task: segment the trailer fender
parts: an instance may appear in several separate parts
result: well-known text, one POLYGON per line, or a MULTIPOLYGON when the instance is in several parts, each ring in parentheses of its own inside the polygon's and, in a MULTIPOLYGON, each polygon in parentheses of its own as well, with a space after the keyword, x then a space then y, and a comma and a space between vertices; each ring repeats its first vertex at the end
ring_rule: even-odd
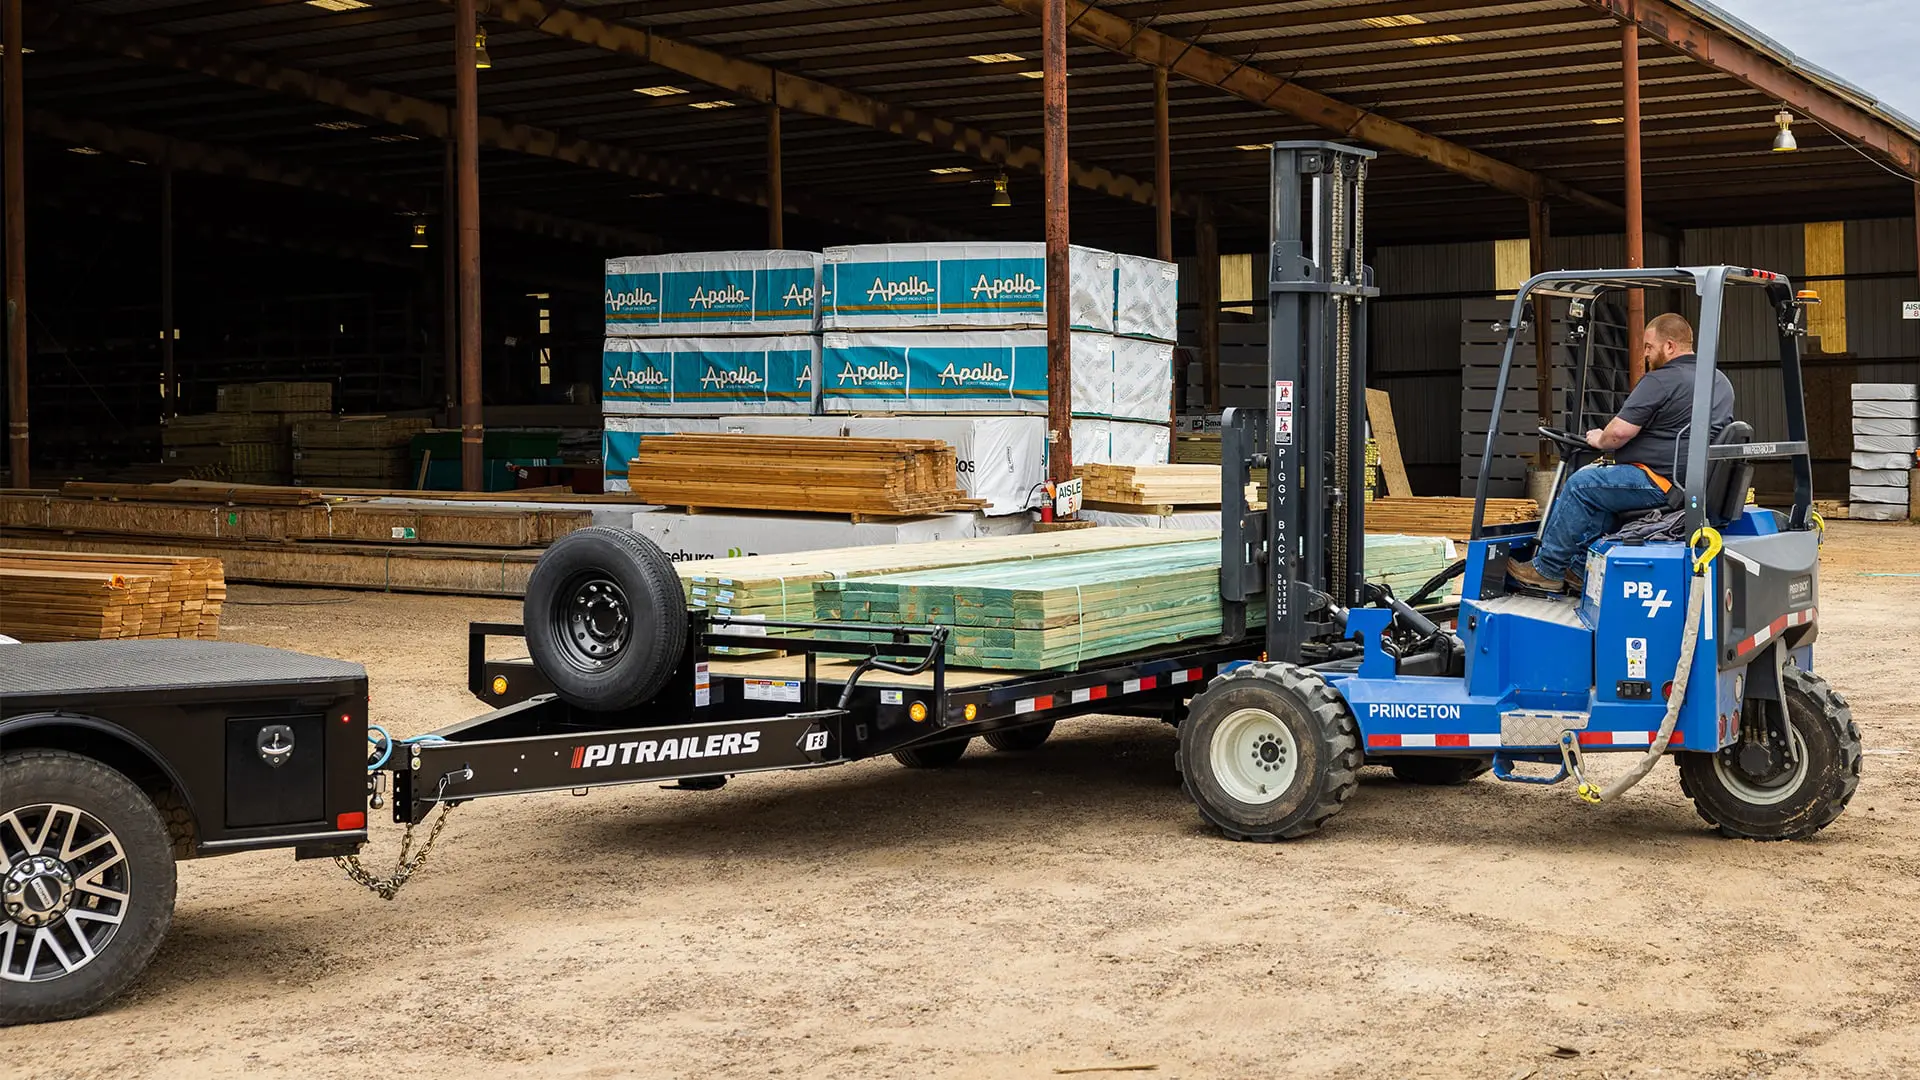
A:
POLYGON ((176 859, 192 857, 198 844, 197 814, 185 783, 170 763, 143 738, 116 723, 90 715, 59 711, 23 714, 0 721, 0 751, 27 747, 64 750, 89 757, 127 776, 152 798, 170 833, 176 859))

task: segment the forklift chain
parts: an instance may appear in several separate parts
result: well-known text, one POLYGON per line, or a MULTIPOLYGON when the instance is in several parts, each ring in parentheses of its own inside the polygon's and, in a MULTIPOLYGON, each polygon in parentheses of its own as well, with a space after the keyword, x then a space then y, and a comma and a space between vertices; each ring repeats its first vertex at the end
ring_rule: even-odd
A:
POLYGON ((336 856, 335 861, 347 874, 350 879, 390 902, 417 871, 422 868, 445 826, 452 804, 443 802, 425 843, 416 854, 409 856, 416 825, 409 823, 403 832, 399 858, 394 873, 384 878, 377 877, 365 869, 357 855, 336 856))

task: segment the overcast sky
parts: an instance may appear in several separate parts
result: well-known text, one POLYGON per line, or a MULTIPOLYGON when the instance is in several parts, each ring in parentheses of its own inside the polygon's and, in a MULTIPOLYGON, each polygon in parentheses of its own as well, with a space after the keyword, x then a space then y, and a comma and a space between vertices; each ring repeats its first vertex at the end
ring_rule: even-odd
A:
POLYGON ((1709 0, 1803 58, 1861 88, 1910 117, 1920 120, 1920 1, 1901 0, 1709 0))

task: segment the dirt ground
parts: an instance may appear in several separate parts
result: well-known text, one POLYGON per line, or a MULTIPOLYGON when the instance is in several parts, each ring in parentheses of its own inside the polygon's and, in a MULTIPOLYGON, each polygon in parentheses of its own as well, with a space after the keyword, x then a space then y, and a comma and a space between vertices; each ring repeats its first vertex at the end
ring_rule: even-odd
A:
MULTIPOLYGON (((887 759, 816 772, 745 777, 712 794, 634 788, 478 802, 458 809, 429 867, 391 904, 370 896, 332 866, 272 851, 183 864, 173 933, 131 995, 98 1016, 65 1024, 0 1031, 0 1072, 41 1077, 407 1076, 570 1077, 1039 1077, 1076 1067, 1144 1064, 1161 1077, 1912 1077, 1920 1072, 1920 705, 1920 528, 1837 523, 1825 553, 1817 669, 1848 697, 1868 743, 1865 777, 1849 812, 1816 839, 1783 845, 1728 841, 1707 830, 1664 767, 1618 806, 1586 808, 1567 787, 1535 789, 1483 779, 1459 789, 1411 788, 1372 768, 1344 813, 1312 839, 1273 846, 1228 843, 1204 831, 1178 789, 1172 728, 1149 721, 1091 718, 1066 723, 1041 752, 1014 756, 977 746, 950 772, 907 771, 887 759)), ((236 587, 225 636, 360 661, 370 669, 374 720, 407 735, 480 712, 462 690, 466 621, 518 615, 515 603, 236 587)), ((378 822, 369 861, 391 860, 399 830, 378 822)))

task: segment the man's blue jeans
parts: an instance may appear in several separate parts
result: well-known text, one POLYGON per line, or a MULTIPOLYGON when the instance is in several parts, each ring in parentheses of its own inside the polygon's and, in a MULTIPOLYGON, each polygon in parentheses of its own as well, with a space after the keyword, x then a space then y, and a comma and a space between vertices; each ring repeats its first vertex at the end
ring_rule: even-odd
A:
POLYGON ((1667 506, 1667 497, 1642 469, 1629 465, 1595 466, 1579 469, 1568 478, 1552 508, 1532 567, 1542 576, 1553 580, 1564 576, 1571 563, 1582 556, 1591 542, 1612 530, 1616 515, 1623 512, 1649 510, 1667 506))

